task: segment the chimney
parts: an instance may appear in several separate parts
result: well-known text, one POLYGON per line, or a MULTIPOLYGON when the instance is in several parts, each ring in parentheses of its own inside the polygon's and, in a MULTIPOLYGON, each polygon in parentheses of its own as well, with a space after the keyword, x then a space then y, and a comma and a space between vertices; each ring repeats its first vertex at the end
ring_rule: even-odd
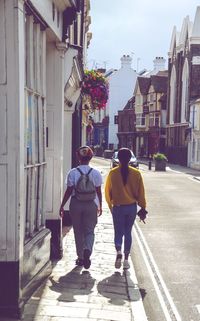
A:
POLYGON ((153 60, 154 66, 154 70, 156 71, 160 71, 165 70, 165 64, 166 60, 162 57, 157 57, 153 60))
POLYGON ((132 58, 128 55, 123 55, 120 60, 121 60, 121 68, 131 68, 132 58))

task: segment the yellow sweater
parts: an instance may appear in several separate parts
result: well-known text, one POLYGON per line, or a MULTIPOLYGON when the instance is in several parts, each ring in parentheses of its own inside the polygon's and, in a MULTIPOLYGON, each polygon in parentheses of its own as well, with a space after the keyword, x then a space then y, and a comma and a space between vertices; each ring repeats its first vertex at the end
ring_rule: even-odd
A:
POLYGON ((125 186, 124 186, 122 178, 120 171, 120 165, 110 171, 107 177, 105 188, 105 197, 109 207, 111 210, 113 205, 126 205, 134 203, 137 203, 140 207, 145 208, 146 206, 145 193, 144 189, 143 180, 140 171, 136 169, 129 166, 129 172, 127 182, 125 186))

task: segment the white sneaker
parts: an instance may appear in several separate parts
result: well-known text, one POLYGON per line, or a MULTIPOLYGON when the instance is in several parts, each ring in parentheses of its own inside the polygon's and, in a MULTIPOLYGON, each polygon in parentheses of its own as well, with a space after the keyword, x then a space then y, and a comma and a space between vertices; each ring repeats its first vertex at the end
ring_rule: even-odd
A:
POLYGON ((129 264, 128 260, 124 260, 123 265, 123 269, 129 269, 130 268, 130 264, 129 264))
POLYGON ((117 254, 115 264, 115 268, 118 269, 121 267, 122 254, 117 254))

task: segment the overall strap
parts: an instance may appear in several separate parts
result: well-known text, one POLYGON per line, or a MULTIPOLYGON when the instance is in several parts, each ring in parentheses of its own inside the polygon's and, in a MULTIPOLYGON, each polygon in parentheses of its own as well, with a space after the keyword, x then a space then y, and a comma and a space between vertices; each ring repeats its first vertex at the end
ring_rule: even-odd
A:
POLYGON ((80 168, 76 167, 76 168, 79 172, 82 176, 83 174, 83 173, 80 168))
POLYGON ((90 174, 93 169, 94 168, 90 168, 87 174, 88 176, 90 174))

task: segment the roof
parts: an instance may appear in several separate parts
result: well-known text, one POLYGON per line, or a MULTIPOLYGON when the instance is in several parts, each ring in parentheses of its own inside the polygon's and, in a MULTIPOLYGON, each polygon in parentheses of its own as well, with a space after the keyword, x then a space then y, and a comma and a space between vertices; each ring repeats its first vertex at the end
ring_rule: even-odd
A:
POLYGON ((138 84, 138 85, 140 89, 141 94, 145 95, 146 94, 148 93, 149 87, 151 82, 150 78, 143 77, 139 77, 137 78, 138 84))
POLYGON ((158 76, 163 76, 168 77, 168 70, 163 70, 161 71, 157 71, 159 72, 155 75, 158 76))
POLYGON ((127 103, 123 109, 123 110, 127 109, 125 110, 129 109, 133 109, 133 105, 135 101, 135 96, 134 96, 130 98, 127 103))
POLYGON ((200 6, 198 6, 196 10, 196 12, 193 26, 192 31, 192 37, 195 38, 199 38, 200 36, 200 20, 199 22, 200 16, 200 6))
POLYGON ((168 78, 166 76, 162 76, 154 75, 155 76, 151 76, 151 84, 154 88, 155 92, 160 93, 166 93, 167 91, 167 86, 168 78))
POLYGON ((167 100, 167 94, 165 93, 160 97, 159 101, 162 102, 166 102, 167 100))
POLYGON ((116 69, 108 69, 110 70, 106 71, 104 75, 106 78, 110 76, 118 70, 116 69))

